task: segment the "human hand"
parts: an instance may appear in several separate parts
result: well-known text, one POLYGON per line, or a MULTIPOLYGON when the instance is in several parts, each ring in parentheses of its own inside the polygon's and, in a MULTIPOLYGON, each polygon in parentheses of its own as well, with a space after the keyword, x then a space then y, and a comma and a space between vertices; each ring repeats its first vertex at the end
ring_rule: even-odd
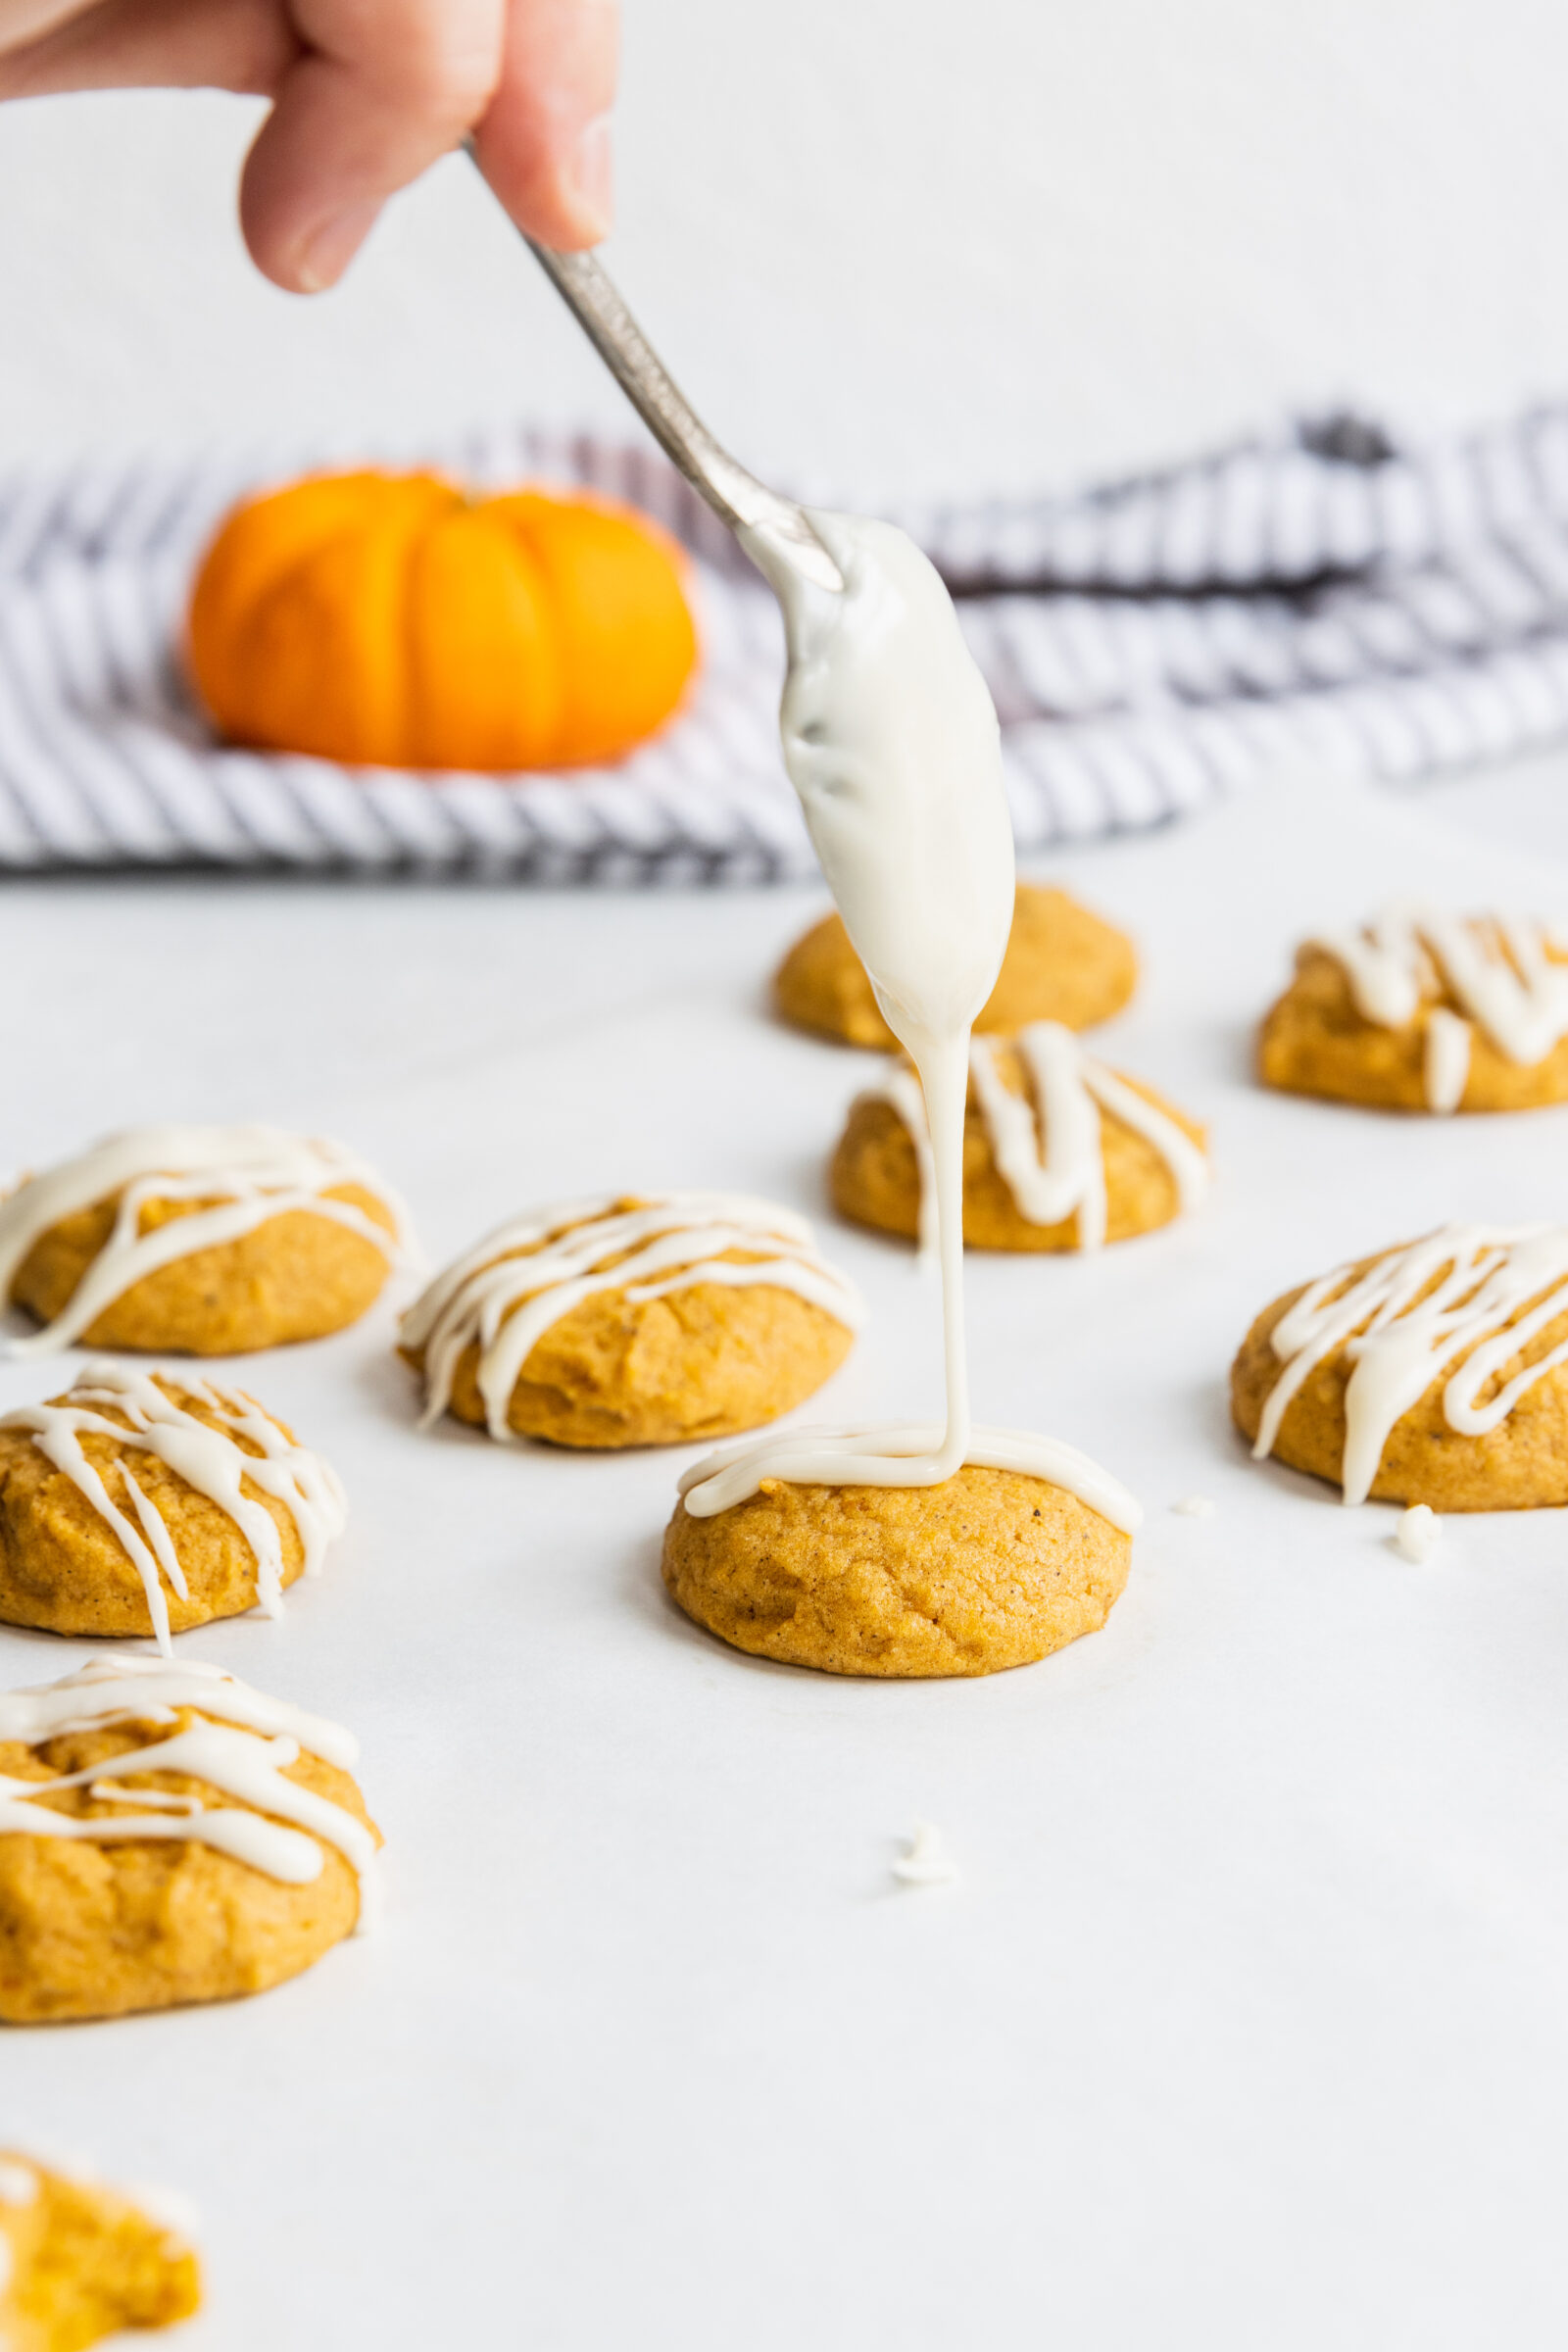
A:
POLYGON ((290 291, 315 292, 337 282, 386 200, 472 131, 483 171, 517 225, 542 242, 572 251, 606 235, 612 207, 608 114, 614 92, 618 36, 617 0, 0 0, 0 98, 124 86, 217 87, 267 96, 273 103, 244 166, 240 220, 252 257, 268 276, 290 291))

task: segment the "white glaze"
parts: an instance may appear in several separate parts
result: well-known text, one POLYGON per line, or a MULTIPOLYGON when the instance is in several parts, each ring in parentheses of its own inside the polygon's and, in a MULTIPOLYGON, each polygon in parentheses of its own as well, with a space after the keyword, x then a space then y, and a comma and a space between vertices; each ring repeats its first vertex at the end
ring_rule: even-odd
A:
MULTIPOLYGON (((1150 1143, 1171 1174, 1183 1213, 1197 1207, 1206 1196, 1210 1175, 1205 1155, 1174 1119, 1088 1053, 1080 1040, 1060 1023, 1046 1021, 1029 1025, 1013 1040, 1033 1086, 1034 1100, 1013 1093, 1001 1074, 999 1040, 974 1036, 969 1045, 970 1077, 994 1161, 1022 1218, 1045 1228, 1077 1217, 1077 1247, 1090 1250, 1104 1244, 1107 1212, 1101 1114, 1105 1111, 1150 1143)), ((892 1105, 915 1144, 921 1176, 922 1239, 927 1216, 929 1147, 922 1095, 909 1070, 895 1062, 884 1079, 868 1093, 892 1105)))
POLYGON ((1431 1507, 1423 1503, 1417 1503, 1403 1510, 1393 1539, 1395 1547, 1404 1559, 1414 1564, 1425 1564, 1431 1557, 1437 1545, 1441 1530, 1441 1523, 1431 1507))
POLYGON ((93 1658, 77 1673, 54 1684, 0 1694, 0 1740, 36 1747, 68 1733, 125 1723, 173 1727, 169 1735, 101 1760, 85 1771, 41 1782, 0 1776, 0 1833, 105 1843, 143 1840, 198 1842, 211 1846, 284 1884, 305 1885, 320 1877, 323 1843, 339 1851, 354 1870, 360 1886, 360 1932, 371 1923, 378 1891, 374 1838, 356 1816, 284 1776, 304 1748, 346 1771, 357 1761, 358 1744, 343 1728, 263 1695, 217 1667, 193 1660, 174 1663, 128 1652, 117 1658, 93 1658), (85 1817, 62 1814, 37 1800, 63 1788, 103 1785, 161 1770, 188 1775, 238 1800, 232 1807, 194 1797, 185 1811, 156 1801, 172 1792, 124 1789, 125 1815, 85 1817), (180 1730, 176 1711, 194 1709, 198 1720, 180 1730))
POLYGON ((894 1859, 891 1868, 893 1877, 905 1886, 921 1886, 956 1884, 961 1874, 948 1849, 942 1831, 934 1824, 921 1822, 916 1825, 908 1852, 894 1859))
POLYGON ((163 1580, 183 1600, 188 1593, 169 1529, 123 1460, 122 1470, 135 1515, 134 1521, 116 1505, 80 1443, 84 1435, 108 1436, 122 1448, 158 1457, 193 1490, 222 1509, 245 1537, 256 1562, 258 1605, 270 1617, 281 1613, 283 1557, 279 1529, 270 1513, 242 1489, 245 1480, 283 1505, 300 1537, 306 1576, 318 1574, 327 1543, 344 1529, 346 1513, 342 1487, 321 1457, 295 1443, 248 1396, 182 1370, 177 1386, 220 1418, 223 1429, 214 1430, 171 1396, 152 1375, 108 1359, 85 1363, 66 1399, 20 1407, 0 1417, 0 1427, 29 1431, 37 1447, 79 1491, 112 1528, 141 1577, 156 1639, 167 1653, 172 1643, 163 1580), (261 1449, 250 1453, 240 1439, 261 1449))
MULTIPOLYGON (((789 666, 780 713, 784 755, 827 881, 882 1012, 918 1072, 930 1129, 923 1196, 933 1203, 944 1305, 946 1423, 777 1437, 681 1482, 688 1508, 702 1515, 740 1499, 767 1476, 808 1483, 920 1486, 941 1483, 997 1443, 997 1434, 971 1431, 962 1305, 962 1147, 969 1031, 1000 971, 1015 905, 1013 855, 996 714, 940 578, 909 540, 886 524, 818 513, 811 517, 846 578, 845 594, 834 598, 794 573, 785 552, 755 532, 745 542, 774 586, 784 612, 789 666)), ((1072 1449, 1006 1435, 1012 1453, 1080 1464, 1087 1480, 1122 1492, 1072 1449)))
POLYGON ((400 1336, 405 1347, 423 1349, 427 1427, 448 1407, 459 1361, 470 1345, 479 1348, 477 1379, 490 1436, 506 1442, 514 1436, 506 1417, 514 1385, 533 1347, 548 1329, 590 1296, 621 1289, 636 1305, 702 1284, 789 1290, 857 1331, 865 1317, 859 1294, 818 1254, 809 1224, 790 1211, 745 1196, 698 1191, 556 1204, 508 1222, 439 1275, 402 1318, 400 1336))
MULTIPOLYGON (((968 1030, 995 984, 1009 934, 1015 895, 1013 850, 995 710, 938 573, 906 536, 884 522, 814 513, 813 521, 845 576, 845 592, 835 596, 803 579, 761 533, 742 537, 780 597, 790 661, 781 707, 782 751, 827 881, 885 1019, 918 1070, 931 1124, 931 1180, 943 1286, 946 1425, 929 1459, 882 1459, 894 1478, 869 1475, 865 1483, 933 1484, 952 1476, 965 1459, 970 1418, 962 1302, 962 1139, 968 1030)), ((834 1481, 847 1478, 842 1455, 819 1449, 816 1459, 834 1481)))
POLYGON ((0 1203, 0 1299, 8 1298, 18 1270, 36 1241, 61 1220, 119 1194, 116 1224, 61 1314, 33 1335, 0 1341, 3 1353, 24 1356, 57 1350, 74 1343, 105 1309, 142 1278, 178 1259, 248 1234, 272 1217, 299 1210, 323 1218, 368 1241, 394 1265, 410 1262, 416 1251, 406 1210, 382 1181, 360 1159, 335 1143, 293 1136, 269 1126, 203 1127, 168 1125, 139 1128, 111 1136, 72 1160, 29 1178, 0 1203), (142 1206, 154 1200, 193 1200, 214 1203, 142 1234, 137 1231, 142 1206), (327 1198, 328 1191, 348 1185, 364 1186, 392 1210, 397 1230, 391 1235, 356 1204, 327 1198))
POLYGON ((1173 1514, 1196 1519, 1206 1519, 1214 1515, 1217 1505, 1209 1498, 1196 1494, 1173 1500, 1169 1507, 1173 1514))
POLYGON ((1424 1048, 1424 1092, 1428 1108, 1439 1115, 1451 1115, 1460 1107, 1468 1078, 1471 1059, 1471 1023, 1443 1005, 1435 1006, 1429 1016, 1424 1048))
POLYGON ((1428 1107, 1441 1113, 1458 1108, 1468 1071, 1469 1040, 1454 1034, 1469 1023, 1479 1026, 1500 1054, 1521 1067, 1543 1061, 1568 1034, 1568 966, 1547 953, 1560 945, 1548 925, 1511 918, 1469 920, 1425 905, 1396 904, 1383 910, 1359 932, 1335 932, 1318 937, 1308 944, 1333 956, 1347 973, 1353 1002, 1364 1019, 1388 1029, 1402 1028, 1415 1018, 1424 999, 1445 985, 1460 1008, 1460 1015, 1438 1007, 1431 1016, 1440 1033, 1427 1039, 1425 1075, 1428 1107))
MULTIPOLYGON (((933 1459, 944 1433, 938 1425, 889 1424, 840 1432, 808 1427, 715 1451, 689 1467, 677 1483, 687 1510, 694 1517, 712 1516, 758 1494, 764 1480, 810 1485, 856 1484, 900 1487, 938 1482, 906 1474, 933 1459)), ((1061 1487, 1128 1535, 1142 1522, 1142 1508, 1128 1491, 1074 1446, 1038 1434, 971 1425, 962 1461, 970 1465, 1015 1471, 1061 1487)))
POLYGON ((1506 1227, 1455 1224, 1383 1255, 1358 1276, 1345 1265, 1310 1285, 1273 1330, 1271 1346, 1283 1368, 1264 1404, 1253 1453, 1260 1459, 1272 1451, 1286 1408, 1315 1366, 1346 1342, 1353 1366, 1346 1394, 1347 1435, 1341 1476, 1347 1504, 1367 1498, 1392 1429, 1456 1356, 1465 1355, 1443 1388, 1443 1412, 1447 1427, 1460 1435, 1483 1435, 1501 1424, 1524 1394, 1568 1356, 1566 1340, 1518 1372, 1484 1404, 1480 1393, 1555 1316, 1568 1312, 1568 1227, 1540 1224, 1506 1227))
POLYGON ((0 2157, 0 2204, 16 2209, 25 2209, 35 2203, 41 2191, 41 2182, 37 2171, 30 2165, 19 2159, 0 2157))

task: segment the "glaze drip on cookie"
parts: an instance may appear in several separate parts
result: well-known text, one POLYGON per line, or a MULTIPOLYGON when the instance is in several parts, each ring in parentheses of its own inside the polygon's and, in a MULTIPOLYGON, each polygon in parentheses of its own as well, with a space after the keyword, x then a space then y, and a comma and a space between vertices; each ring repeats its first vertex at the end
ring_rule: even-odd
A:
MULTIPOLYGON (((936 1251, 942 1272, 946 1420, 941 1430, 905 1427, 779 1439, 748 1450, 750 1492, 767 1478, 810 1484, 926 1487, 947 1483, 970 1459, 973 1440, 963 1321, 963 1136, 970 1029, 996 984, 1008 939, 1015 898, 1013 847, 996 712, 939 574, 906 537, 884 523, 815 512, 811 520, 839 564, 845 591, 834 597, 804 578, 760 528, 740 535, 780 598, 790 658, 780 711, 784 760, 836 905, 886 1022, 918 1070, 930 1134, 924 1186, 935 1206, 936 1251)), ((689 1490, 687 1510, 721 1509, 702 1481, 689 1490)))
POLYGON ((1270 1344, 1283 1368, 1263 1406, 1252 1453, 1260 1459, 1272 1452, 1286 1409, 1315 1367, 1343 1346, 1354 1364, 1345 1396, 1347 1429, 1341 1478, 1347 1504, 1367 1499, 1393 1428, 1456 1357, 1462 1357, 1442 1391, 1443 1419, 1459 1436, 1482 1436, 1501 1425, 1527 1392, 1568 1357, 1568 1339, 1525 1366, 1488 1395, 1502 1369, 1568 1308, 1568 1227, 1540 1224, 1510 1227, 1453 1224, 1388 1253, 1360 1272, 1344 1265, 1309 1286, 1274 1327, 1270 1344))
MULTIPOLYGON (((717 1451, 705 1457, 682 1474, 677 1487, 691 1517, 710 1517, 757 1494, 768 1480, 809 1485, 869 1484, 893 1486, 941 1482, 871 1475, 885 1460, 891 1468, 926 1461, 945 1436, 939 1425, 892 1424, 843 1432, 802 1429, 787 1436, 717 1451), (865 1458, 873 1445, 876 1450, 873 1464, 865 1458)), ((971 1424, 962 1466, 1006 1470, 1038 1478, 1069 1493, 1129 1536, 1142 1524, 1143 1509, 1128 1491, 1082 1452, 1063 1442, 1036 1434, 971 1424)))
POLYGON ((401 1320, 401 1345, 422 1352, 427 1398, 420 1425, 432 1425, 450 1405, 458 1364, 469 1347, 478 1349, 477 1381, 490 1436, 505 1441, 514 1437, 507 1413, 516 1380, 541 1336, 589 1297, 616 1290, 635 1306, 699 1285, 790 1290, 852 1330, 858 1329, 865 1312, 858 1293, 818 1254, 808 1223, 789 1211, 745 1196, 692 1192, 558 1204, 507 1222, 436 1278, 401 1320))
POLYGON ((1361 1018, 1387 1030, 1402 1029, 1415 1019, 1423 1002, 1443 990, 1452 997, 1460 1012, 1435 1007, 1427 1037, 1425 1074, 1428 1108, 1445 1113, 1459 1107, 1468 1074, 1470 1025, 1478 1026, 1505 1059, 1525 1068, 1544 1060, 1568 1034, 1568 970, 1557 936, 1544 924, 1513 918, 1466 919, 1427 906, 1396 905, 1382 911, 1360 930, 1323 934, 1306 943, 1340 962, 1361 1018))
POLYGON ((246 1481, 282 1505, 299 1535, 307 1577, 318 1572, 326 1545, 345 1526, 346 1506, 340 1481, 320 1456, 299 1445, 246 1395, 182 1372, 176 1396, 163 1380, 109 1360, 87 1362, 71 1392, 60 1400, 19 1407, 0 1417, 0 1428, 28 1431, 37 1449, 77 1489, 112 1529, 139 1573, 159 1646, 168 1653, 172 1641, 163 1579, 182 1601, 188 1598, 186 1580, 165 1521, 123 1458, 119 1465, 135 1519, 117 1506, 81 1443, 86 1435, 107 1438, 119 1447, 158 1459, 229 1517, 248 1543, 256 1563, 257 1603, 270 1617, 281 1614, 284 1562, 279 1529, 269 1511, 243 1489, 246 1481), (216 1429, 178 1400, 183 1396, 220 1423, 216 1429))
MULTIPOLYGON (((1107 1112, 1146 1141, 1163 1161, 1175 1185, 1182 1211, 1198 1206, 1208 1192, 1208 1164, 1203 1152, 1172 1118, 1091 1054, 1072 1032, 1057 1022, 1040 1022, 1021 1030, 1013 1042, 1034 1089, 1035 1102, 1011 1091, 1001 1073, 998 1044, 987 1036, 970 1039, 969 1075, 996 1166, 1023 1219, 1045 1228, 1077 1218, 1077 1247, 1090 1250, 1104 1244, 1107 1214, 1101 1112, 1107 1112)), ((914 1142, 921 1180, 921 1246, 930 1247, 934 1206, 929 1176, 929 1139, 921 1094, 909 1072, 896 1066, 872 1094, 892 1105, 914 1142)))
POLYGON ((304 1749, 347 1772, 357 1760, 358 1744, 343 1728, 260 1693, 219 1668, 192 1660, 177 1665, 131 1653, 115 1659, 98 1658, 59 1683, 0 1694, 0 1741, 38 1747, 64 1735, 123 1725, 171 1728, 168 1735, 100 1760, 83 1771, 40 1781, 0 1776, 0 1834, 105 1843, 144 1840, 203 1843, 285 1885, 306 1886, 320 1877, 323 1844, 341 1852, 360 1884, 360 1929, 369 1926, 377 1891, 374 1836, 354 1814, 285 1776, 304 1749), (132 1788, 122 1784, 159 1772, 198 1779, 236 1802, 216 1806, 205 1796, 132 1788), (126 1810, 84 1815, 55 1810, 49 1798, 81 1788, 97 1803, 126 1810), (181 1729, 182 1709, 198 1718, 181 1729))
POLYGON ((71 1161, 25 1180, 0 1203, 0 1298, 10 1298, 16 1275, 37 1241, 61 1220, 118 1196, 114 1227, 63 1310, 35 1334, 0 1341, 0 1350, 17 1357, 58 1350, 76 1341, 107 1308, 144 1278, 198 1251, 235 1241, 283 1213, 304 1212, 330 1221, 369 1243, 394 1266, 408 1262, 416 1250, 407 1214, 382 1181, 361 1160, 338 1144, 291 1135, 269 1126, 203 1127, 168 1125, 139 1128, 113 1135, 71 1161), (355 1202, 330 1197, 344 1187, 364 1187, 385 1202, 397 1224, 392 1234, 355 1202), (141 1233, 141 1213, 151 1202, 182 1200, 205 1204, 141 1233))
POLYGON ((940 576, 907 537, 884 522, 813 512, 812 520, 844 575, 844 593, 830 596, 802 576, 762 530, 743 530, 741 538, 774 587, 783 610, 789 662, 781 707, 781 748, 825 877, 887 1024, 919 1072, 931 1129, 930 1188, 937 1206, 937 1252, 942 1269, 946 1420, 939 1446, 922 1459, 883 1447, 877 1433, 857 1433, 851 1455, 824 1449, 814 1455, 825 1482, 918 1486, 944 1483, 964 1464, 970 1416, 962 1292, 962 1142, 969 1030, 998 980, 1016 901, 1013 849, 996 712, 940 576))

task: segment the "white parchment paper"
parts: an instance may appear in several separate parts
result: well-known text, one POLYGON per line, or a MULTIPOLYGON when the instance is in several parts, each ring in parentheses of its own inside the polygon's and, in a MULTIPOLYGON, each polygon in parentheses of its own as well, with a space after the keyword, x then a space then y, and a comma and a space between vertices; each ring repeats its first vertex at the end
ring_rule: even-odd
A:
MULTIPOLYGON (((1266 793, 1202 824, 1055 863, 1146 947, 1145 988, 1102 1047, 1212 1123, 1219 1181, 1191 1223, 1083 1261, 970 1258, 976 1411, 1061 1432, 1134 1485, 1151 1515, 1108 1629, 1037 1667, 981 1682, 879 1687, 770 1667, 726 1652, 664 1603, 656 1557, 683 1451, 593 1460, 416 1432, 388 1306, 337 1341, 244 1361, 242 1381, 336 1461, 351 1492, 350 1535, 277 1626, 254 1618, 189 1638, 192 1648, 360 1732, 364 1786, 388 1838, 389 1919, 287 1988, 225 2008, 0 2036, 0 2134, 186 2189, 203 2207, 211 2307, 177 2341, 201 2352, 514 2345, 551 2352, 783 2352, 1048 2344, 1078 2352, 1544 2347, 1568 2323, 1562 2263, 1568 1554, 1560 1513, 1450 1520, 1424 1567, 1389 1547, 1396 1515, 1247 1459, 1226 1421, 1226 1367, 1250 1315, 1286 1285, 1447 1216, 1560 1216, 1568 1207, 1568 1110, 1439 1125, 1265 1097, 1249 1080, 1250 1033, 1305 928, 1357 915, 1395 887, 1568 917, 1568 874, 1315 784, 1266 793), (949 1889, 901 1888, 889 1867, 919 1818, 939 1823, 964 1876, 949 1889)), ((0 897, 5 1160, 41 1163, 132 1117, 266 1117, 339 1134, 385 1164, 441 1255, 530 1200, 639 1184, 745 1185, 821 1214, 832 1250, 870 1294, 873 1323, 813 1415, 924 1411, 937 1397, 936 1299, 901 1248, 832 1226, 821 1172, 863 1061, 770 1024, 763 976, 816 903, 809 892, 571 897, 164 882, 9 886, 0 897)), ((52 1679, 88 1646, 3 1633, 4 1682, 52 1679)), ((33 1365, 0 1369, 0 1405, 66 1384, 33 1365)))

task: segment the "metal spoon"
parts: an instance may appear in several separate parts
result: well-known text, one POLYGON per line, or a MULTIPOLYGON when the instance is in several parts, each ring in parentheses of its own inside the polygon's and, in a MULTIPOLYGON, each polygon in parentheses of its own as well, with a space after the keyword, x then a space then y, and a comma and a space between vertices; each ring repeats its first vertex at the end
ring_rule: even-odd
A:
POLYGON ((525 238, 536 258, 633 405, 673 464, 733 532, 748 527, 764 532, 795 569, 825 589, 842 593, 845 583, 840 568, 800 506, 763 485, 732 457, 699 418, 647 339, 603 266, 592 252, 564 254, 525 238))

